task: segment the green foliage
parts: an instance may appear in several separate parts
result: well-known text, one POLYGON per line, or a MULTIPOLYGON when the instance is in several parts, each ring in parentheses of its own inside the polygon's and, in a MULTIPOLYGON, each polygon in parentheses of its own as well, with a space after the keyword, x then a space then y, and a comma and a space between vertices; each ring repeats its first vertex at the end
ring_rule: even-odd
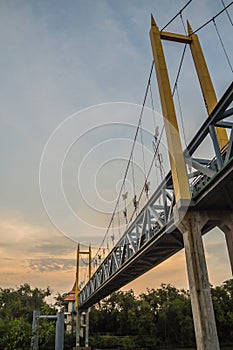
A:
POLYGON ((64 350, 71 350, 74 346, 75 348, 76 342, 76 337, 75 333, 69 333, 65 332, 64 337, 64 350))
MULTIPOLYGON (((139 347, 150 348, 155 348, 156 344, 163 346, 170 347, 174 346, 187 347, 195 346, 195 339, 189 291, 179 290, 169 284, 167 285, 163 284, 156 290, 152 289, 142 294, 137 299, 132 290, 125 292, 118 292, 114 293, 99 303, 91 309, 90 322, 90 329, 92 336, 92 342, 93 346, 105 348, 112 348, 117 347, 133 349, 139 347), (120 345, 121 341, 125 343, 120 345)), ((228 280, 221 286, 212 289, 212 293, 218 331, 221 343, 233 342, 233 280, 228 280)))
MULTIPOLYGON (((157 290, 149 289, 138 297, 135 296, 132 290, 125 292, 119 291, 114 293, 93 307, 90 314, 90 329, 91 335, 90 340, 92 347, 105 349, 118 348, 129 350, 142 348, 147 349, 154 349, 158 346, 175 347, 188 347, 195 346, 195 341, 190 298, 189 292, 183 290, 179 290, 169 284, 163 284, 157 290)), ((32 289, 27 283, 16 289, 0 289, 0 350, 30 350, 32 319, 33 310, 38 310, 44 315, 55 314, 56 310, 48 305, 44 299, 51 294, 49 289, 32 289)), ((219 337, 221 343, 233 343, 233 280, 227 280, 222 285, 212 289, 212 297, 219 337)), ((53 350, 55 339, 55 321, 42 320, 39 327, 39 350, 53 350)), ((75 334, 65 334, 64 350, 70 350, 75 344, 75 334)), ((56 305, 60 307, 64 304, 64 295, 57 294, 56 305)))
POLYGON ((62 294, 58 293, 57 292, 55 299, 56 300, 55 305, 56 306, 60 308, 62 307, 66 307, 67 303, 65 300, 65 298, 67 295, 67 293, 62 294))
POLYGON ((193 345, 194 341, 194 332, 193 323, 191 315, 191 304, 189 296, 187 292, 183 290, 180 291, 174 287, 168 284, 169 285, 162 285, 158 290, 153 292, 155 294, 154 296, 157 303, 155 311, 158 316, 158 335, 161 342, 169 346, 173 344, 181 346, 189 346, 193 345), (189 335, 187 338, 187 331, 189 335))
MULTIPOLYGON (((9 288, 5 289, 0 288, 0 350, 25 350, 30 349, 31 338, 32 334, 32 324, 33 310, 39 310, 43 314, 54 314, 55 310, 48 305, 45 301, 45 297, 49 296, 51 292, 49 288, 45 289, 37 289, 39 288, 32 289, 29 284, 25 283, 16 289, 9 288)), ((54 337, 54 325, 50 323, 46 325, 43 321, 40 326, 40 341, 43 346, 39 348, 49 350, 48 345, 54 337)))
POLYGON ((55 346, 55 322, 53 321, 48 320, 44 320, 39 323, 39 330, 38 334, 39 338, 39 349, 42 350, 53 350, 55 346))
POLYGON ((154 349, 156 345, 156 341, 155 338, 149 337, 144 337, 144 338, 136 336, 118 336, 106 335, 104 336, 90 337, 90 342, 93 348, 104 349, 128 349, 128 350, 132 349, 141 348, 154 349))
POLYGON ((223 285, 212 288, 212 297, 215 314, 219 337, 221 342, 233 342, 233 279, 231 280, 225 281, 223 285))
POLYGON ((22 317, 32 323, 32 310, 39 310, 46 304, 44 300, 45 297, 50 295, 51 293, 49 289, 44 290, 36 288, 31 290, 30 285, 26 283, 15 290, 13 289, 4 289, 0 288, 0 317, 7 321, 13 320, 22 316, 22 317))
POLYGON ((30 348, 31 334, 31 326, 24 318, 20 317, 19 319, 15 319, 9 322, 6 326, 5 331, 3 335, 0 340, 0 348, 3 350, 23 350, 28 349, 30 348))
POLYGON ((144 348, 151 349, 155 349, 157 343, 155 338, 146 336, 142 337, 138 336, 123 336, 105 335, 101 335, 103 336, 91 337, 90 336, 90 341, 91 345, 93 348, 104 349, 129 349, 127 350, 134 349, 144 348))

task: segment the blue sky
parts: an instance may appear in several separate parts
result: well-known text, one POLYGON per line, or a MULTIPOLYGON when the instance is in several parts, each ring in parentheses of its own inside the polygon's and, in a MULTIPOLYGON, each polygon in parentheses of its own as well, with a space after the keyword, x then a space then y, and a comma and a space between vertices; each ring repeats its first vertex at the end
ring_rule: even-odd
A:
MULTIPOLYGON (((76 239, 86 244, 94 239, 97 244, 105 230, 97 228, 107 225, 108 218, 100 215, 98 211, 89 213, 77 190, 77 172, 83 158, 94 146, 109 138, 115 140, 107 150, 115 156, 118 149, 120 158, 128 157, 132 136, 132 127, 123 128, 122 132, 126 143, 119 143, 116 128, 92 130, 95 125, 110 122, 137 124, 140 108, 129 104, 141 105, 152 60, 152 56, 149 38, 150 16, 152 12, 159 27, 163 27, 184 5, 186 1, 153 0, 101 1, 80 0, 72 1, 0 1, 0 31, 1 53, 0 59, 1 93, 1 155, 2 163, 1 180, 2 186, 0 204, 1 257, 0 285, 7 286, 27 282, 43 286, 49 284, 55 289, 62 291, 69 289, 74 277, 76 243, 66 238, 50 220, 42 203, 39 185, 39 169, 42 152, 50 136, 59 125, 73 114, 75 123, 71 125, 73 136, 91 128, 91 132, 71 149, 65 164, 64 173, 65 190, 72 208, 85 220, 71 222, 62 214, 76 239), (109 108, 99 107, 77 114, 83 109, 109 102, 125 102, 117 109, 112 103, 109 108)), ((186 136, 189 140, 205 118, 206 114, 190 54, 187 50, 179 85, 186 136)), ((212 23, 198 33, 217 93, 219 98, 233 79, 212 23)), ((175 275, 170 262, 135 283, 137 291, 147 282, 149 287, 165 282, 173 282, 180 286, 187 285, 182 253, 177 258, 179 268, 175 275)), ((218 0, 194 0, 183 14, 184 21, 188 18, 194 30, 222 9, 222 2, 218 0)), ((116 193, 116 179, 110 175, 114 172, 121 179, 126 163, 121 159, 120 165, 116 167, 116 163, 103 168, 99 173, 98 179, 101 196, 114 201, 116 193), (115 189, 110 192, 111 185, 115 189)), ((96 170, 102 161, 107 159, 106 148, 99 146, 99 152, 93 154, 84 170, 84 191, 93 201, 92 190, 87 179, 91 171, 96 170)), ((172 84, 174 82, 182 50, 182 45, 166 42, 164 46, 172 84)), ((232 27, 225 13, 215 19, 229 55, 232 60, 232 27)), ((224 239, 215 234, 208 246, 208 256, 217 259, 213 252, 225 252, 224 239)), ((215 284, 230 276, 227 257, 221 263, 220 271, 212 279, 215 284)), ((178 17, 166 30, 184 33, 181 21, 178 17)), ((155 76, 153 78, 155 110, 160 112, 155 76)), ((48 179, 53 174, 48 168, 48 179)), ((232 5, 228 12, 233 16, 232 5)), ((149 123, 144 126, 150 130, 149 123)), ((53 188, 50 181, 48 187, 53 188)), ((231 2, 225 0, 226 5, 231 2)))

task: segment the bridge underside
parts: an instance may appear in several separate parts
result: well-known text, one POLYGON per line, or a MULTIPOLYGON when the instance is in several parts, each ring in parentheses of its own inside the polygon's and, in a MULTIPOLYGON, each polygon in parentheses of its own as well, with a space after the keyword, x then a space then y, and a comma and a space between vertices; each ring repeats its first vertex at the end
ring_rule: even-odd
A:
POLYGON ((214 210, 227 211, 233 209, 233 159, 231 159, 226 165, 222 171, 216 174, 212 180, 207 184, 197 196, 193 198, 193 202, 192 206, 199 210, 214 210))
POLYGON ((81 304, 81 309, 85 309, 89 307, 113 292, 120 289, 123 286, 131 282, 143 274, 167 259, 176 253, 183 248, 183 240, 182 235, 177 229, 170 233, 166 233, 165 230, 148 243, 143 249, 136 254, 130 259, 111 277, 97 290, 87 299, 81 304))

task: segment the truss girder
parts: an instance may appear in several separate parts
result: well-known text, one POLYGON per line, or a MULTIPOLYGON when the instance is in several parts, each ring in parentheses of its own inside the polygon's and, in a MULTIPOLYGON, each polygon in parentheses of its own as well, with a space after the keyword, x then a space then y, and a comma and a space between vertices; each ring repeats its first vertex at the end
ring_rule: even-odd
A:
MULTIPOLYGON (((131 222, 123 235, 106 258, 101 264, 88 282, 79 293, 79 309, 89 307, 98 301, 168 258, 184 247, 183 244, 182 236, 174 225, 173 210, 175 203, 171 173, 170 171, 133 222, 131 222)), ((204 123, 196 134, 184 153, 187 169, 189 165, 192 169, 189 178, 192 196, 191 207, 197 205, 195 200, 199 195, 199 201, 210 194, 214 195, 214 190, 220 183, 223 178, 229 176, 233 170, 233 122, 225 120, 233 115, 233 109, 229 107, 233 99, 233 82, 226 91, 211 114, 204 123), (194 153, 204 141, 209 134, 215 154, 213 159, 194 158, 194 153), (229 129, 229 141, 224 150, 220 149, 215 130, 216 126, 229 129)))

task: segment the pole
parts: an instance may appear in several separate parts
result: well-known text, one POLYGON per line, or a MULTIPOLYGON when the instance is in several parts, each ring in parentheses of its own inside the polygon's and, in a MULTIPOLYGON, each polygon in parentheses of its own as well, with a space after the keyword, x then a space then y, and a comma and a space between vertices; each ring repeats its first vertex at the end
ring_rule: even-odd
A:
POLYGON ((64 312, 58 312, 57 315, 56 328, 55 345, 55 350, 63 350, 64 348, 64 312))
POLYGON ((40 311, 35 311, 34 309, 33 313, 33 317, 32 330, 32 335, 31 346, 32 350, 38 350, 38 337, 37 333, 39 326, 39 321, 40 311))
MULTIPOLYGON (((89 347, 89 309, 87 309, 85 315, 85 347, 89 347)), ((89 281, 91 277, 91 244, 89 247, 89 281)))
POLYGON ((89 247, 89 281, 91 277, 91 244, 89 247))
POLYGON ((85 347, 89 347, 89 308, 86 312, 85 319, 85 347))
POLYGON ((79 262, 80 248, 80 244, 78 244, 77 250, 77 254, 76 269, 76 311, 78 308, 78 302, 79 286, 78 288, 79 284, 79 262))
POLYGON ((80 244, 78 244, 77 251, 76 274, 76 347, 79 347, 80 345, 80 315, 78 309, 78 299, 79 287, 78 289, 79 281, 79 260, 80 248, 80 244))

